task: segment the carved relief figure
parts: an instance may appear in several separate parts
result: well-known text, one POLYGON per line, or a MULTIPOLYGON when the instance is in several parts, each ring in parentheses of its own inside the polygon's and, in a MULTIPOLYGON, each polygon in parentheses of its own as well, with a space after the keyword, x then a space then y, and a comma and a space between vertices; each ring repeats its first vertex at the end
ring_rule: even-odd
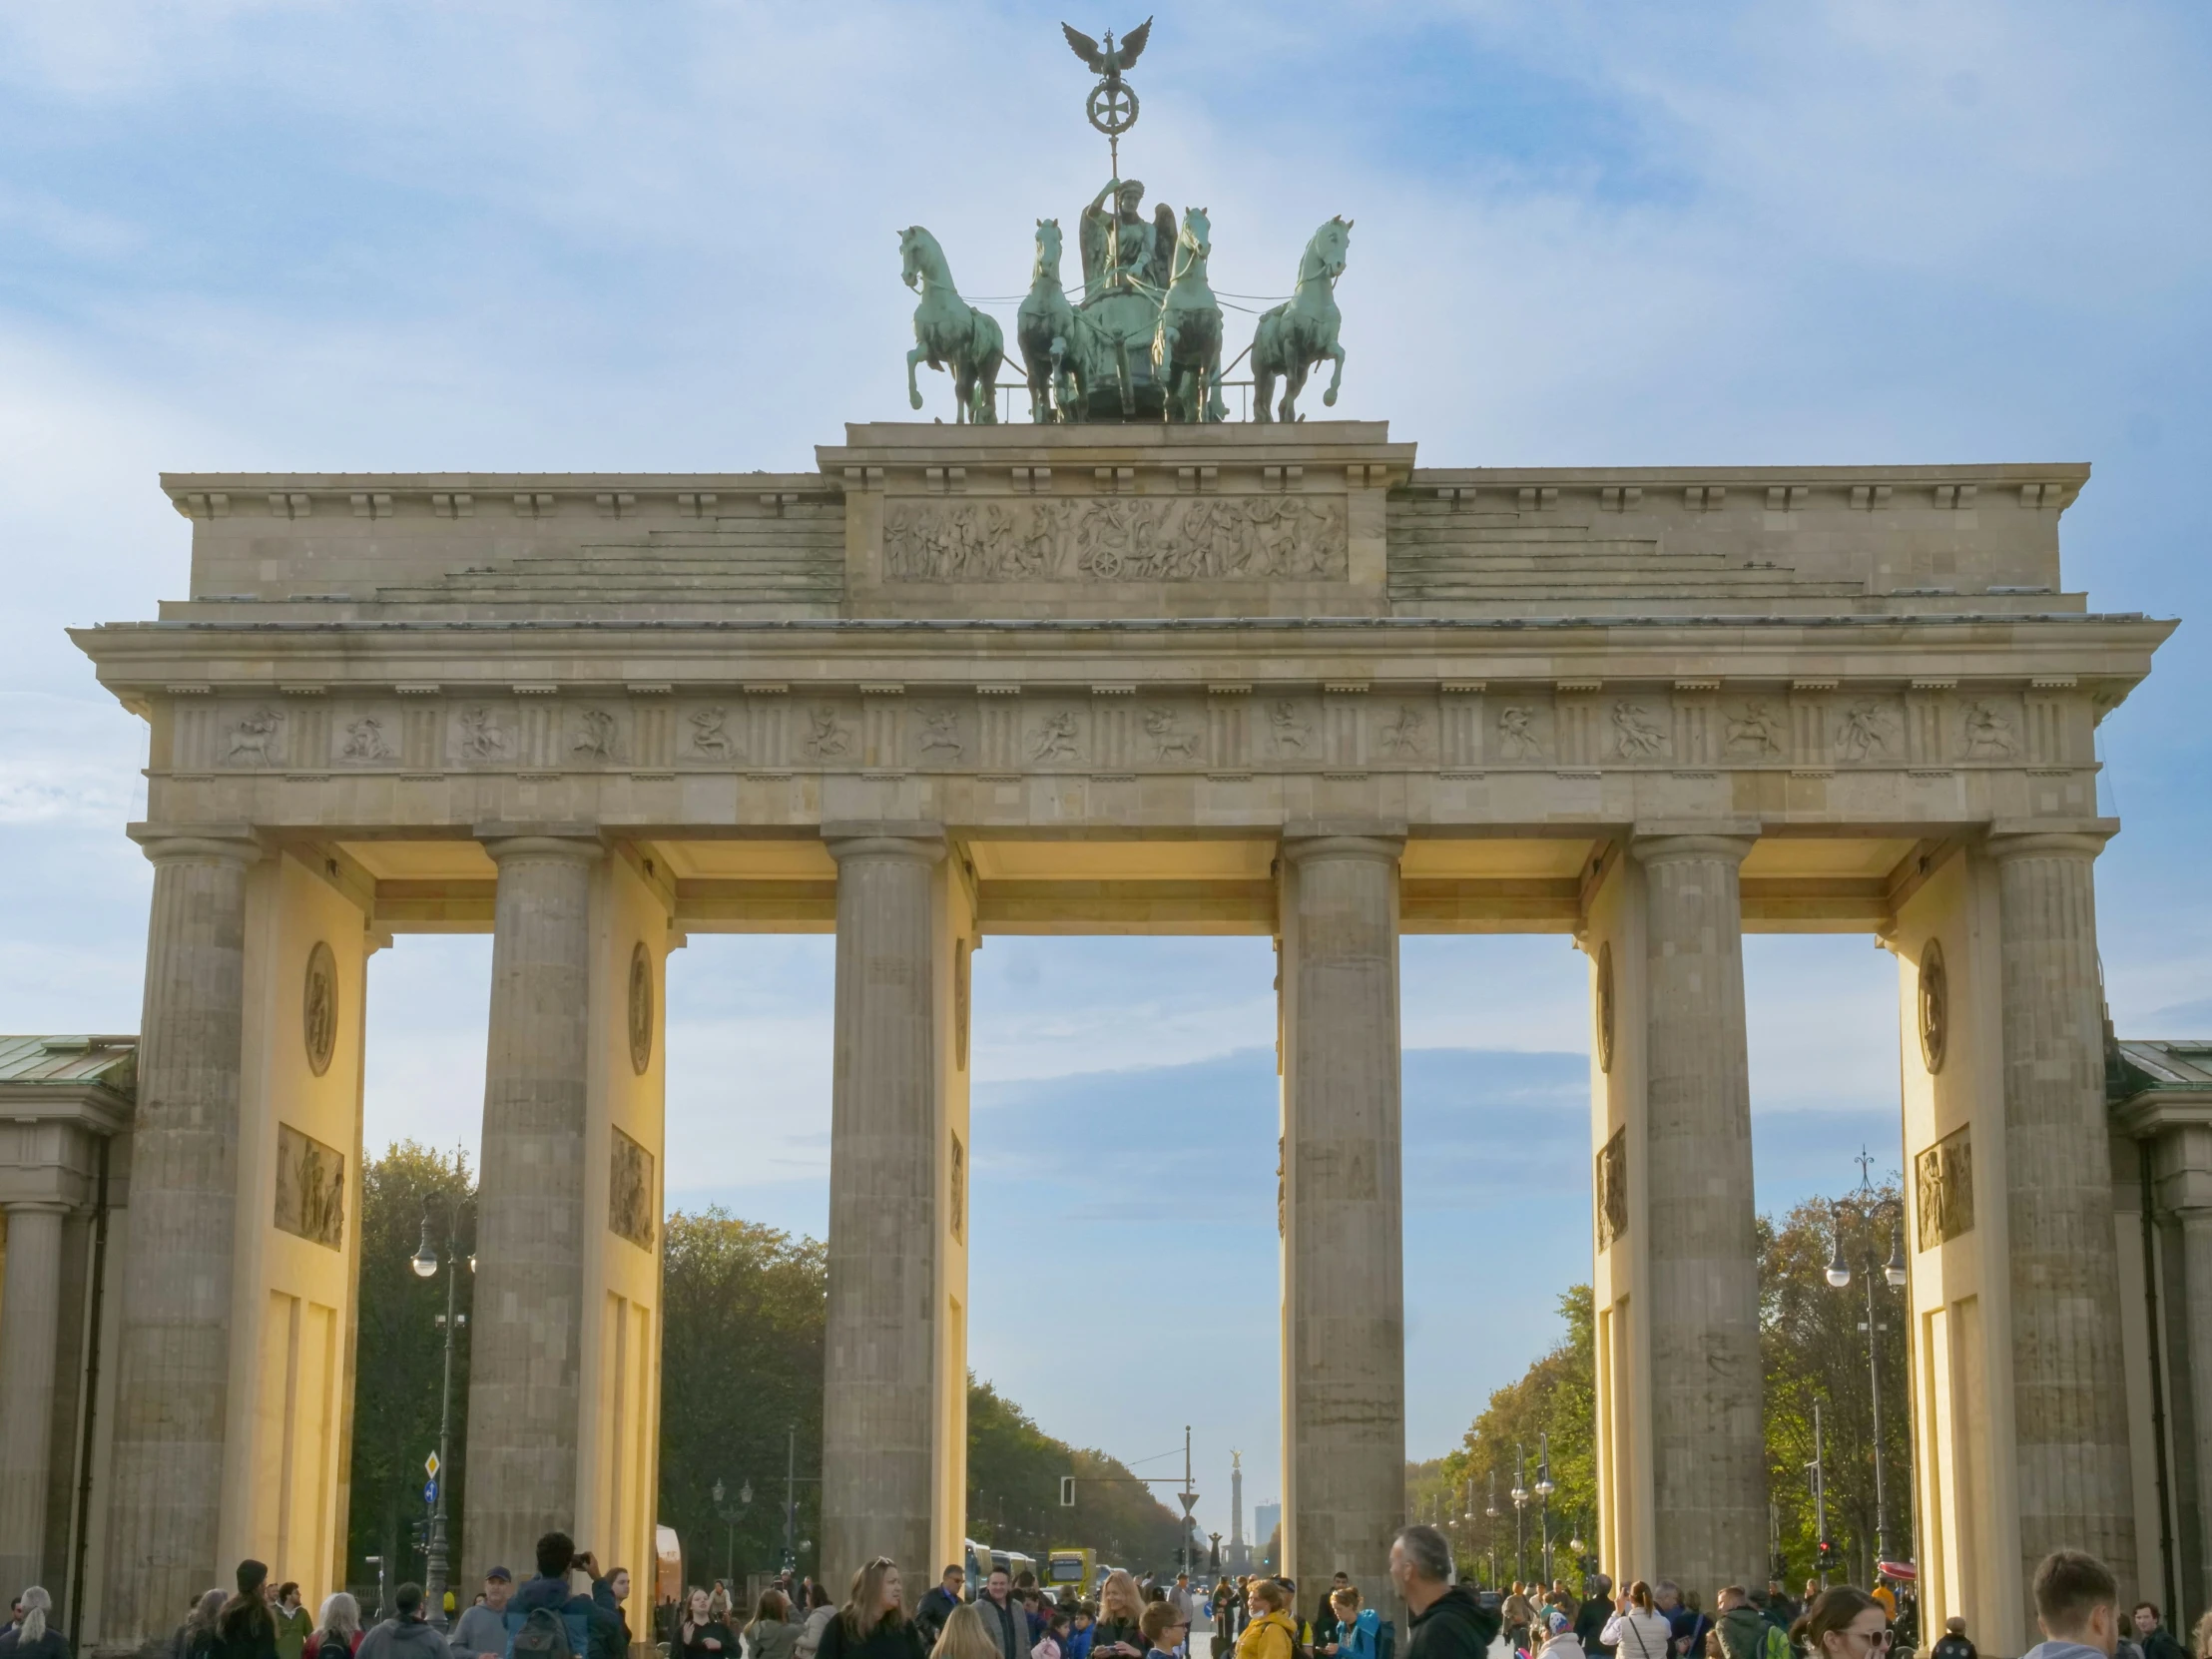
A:
POLYGON ((284 717, 281 713, 265 708, 259 708, 235 725, 230 742, 229 757, 232 762, 256 762, 266 765, 276 764, 275 744, 284 717))
POLYGON ((1180 729, 1175 711, 1164 706, 1145 710, 1141 723, 1152 742, 1155 759, 1164 761, 1173 758, 1194 759, 1198 734, 1180 729))
POLYGON ((1382 749, 1386 755, 1407 757, 1415 756, 1420 752, 1424 722, 1419 711, 1407 703, 1397 707, 1395 720, 1382 728, 1381 736, 1382 749))
POLYGON ((1772 704, 1753 702, 1746 705, 1740 717, 1726 718, 1726 742, 1729 749, 1772 755, 1781 753, 1782 715, 1772 704))
POLYGON ((1651 722, 1641 706, 1618 700, 1613 706, 1611 720, 1615 733, 1616 752, 1623 759, 1654 759, 1663 752, 1667 742, 1665 733, 1651 722))
POLYGON ((465 758, 476 761, 489 761, 503 757, 507 753, 508 741, 489 708, 478 706, 463 710, 458 717, 461 750, 465 758))
POLYGON ((644 1250, 653 1250, 655 1235, 654 1155, 618 1127, 611 1127, 612 1140, 608 1219, 609 1230, 644 1250))
POLYGON ((1300 718, 1294 704, 1287 700, 1279 700, 1271 706, 1269 718, 1278 754, 1306 754, 1311 736, 1311 726, 1300 718))
POLYGON ((2002 712, 1986 702, 1976 701, 1968 705, 1964 713, 1963 726, 1966 757, 2001 759, 2011 757, 2016 747, 2011 723, 2002 712))
POLYGON ((344 1217, 344 1159, 341 1153, 286 1125, 278 1123, 276 1177, 273 1224, 279 1230, 332 1250, 342 1248, 344 1217))
POLYGON ((1192 500, 1120 497, 975 503, 896 501, 886 511, 883 542, 885 579, 896 582, 955 583, 1017 581, 1159 581, 1334 578, 1346 572, 1347 542, 1342 504, 1333 499, 1278 495, 1192 500))
POLYGON ((613 760, 617 720, 611 712, 598 708, 587 708, 579 711, 577 732, 572 748, 574 755, 601 760, 613 760))
POLYGON ((697 754, 728 759, 733 753, 733 745, 726 729, 728 714, 727 707, 716 705, 694 711, 688 718, 693 729, 692 746, 697 754))
POLYGON ((1598 1250, 1604 1250, 1626 1233, 1628 1226, 1628 1204, 1625 1129, 1615 1131, 1596 1156, 1594 1178, 1594 1206, 1598 1250))
POLYGON ((949 751, 952 761, 960 760, 964 746, 958 734, 957 715, 946 708, 924 712, 918 746, 925 757, 934 752, 949 751))
POLYGON ((1533 730, 1534 709, 1526 706, 1508 706, 1500 710, 1497 720, 1501 759, 1511 761, 1541 758, 1541 745, 1533 730))
POLYGON ((835 709, 827 707, 817 707, 809 710, 810 728, 804 746, 807 754, 814 759, 829 759, 846 756, 850 753, 851 737, 849 730, 838 723, 835 709))
POLYGON ((1971 1231, 1975 1224, 1970 1126, 1962 1127, 1919 1153, 1916 1159, 1915 1205, 1918 1249, 1926 1251, 1971 1231))
POLYGON ((376 717, 366 716, 349 723, 341 753, 343 759, 354 761, 376 761, 394 758, 394 752, 384 734, 382 722, 376 717))
POLYGON ((1876 757, 1888 757, 1892 740, 1892 732, 1886 713, 1878 702, 1863 700, 1854 704, 1845 712, 1837 733, 1837 750, 1846 759, 1860 763, 1876 757))
POLYGON ((1064 711, 1045 718, 1038 730, 1032 736, 1028 747, 1032 761, 1073 760, 1076 753, 1076 724, 1074 714, 1064 711))
POLYGON ((334 954, 326 941, 318 940, 309 952, 304 974, 302 1012, 302 1039, 309 1068, 316 1077, 325 1074, 332 1059, 337 1032, 337 987, 334 954))

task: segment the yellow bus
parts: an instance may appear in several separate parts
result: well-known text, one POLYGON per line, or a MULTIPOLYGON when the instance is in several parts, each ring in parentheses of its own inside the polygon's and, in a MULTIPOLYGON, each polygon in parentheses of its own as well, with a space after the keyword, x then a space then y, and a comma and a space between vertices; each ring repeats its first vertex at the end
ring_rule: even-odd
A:
POLYGON ((1096 1588, 1098 1565, 1095 1551, 1084 1548, 1054 1548, 1048 1552, 1041 1580, 1043 1589, 1053 1597, 1070 1592, 1079 1598, 1088 1598, 1096 1588))

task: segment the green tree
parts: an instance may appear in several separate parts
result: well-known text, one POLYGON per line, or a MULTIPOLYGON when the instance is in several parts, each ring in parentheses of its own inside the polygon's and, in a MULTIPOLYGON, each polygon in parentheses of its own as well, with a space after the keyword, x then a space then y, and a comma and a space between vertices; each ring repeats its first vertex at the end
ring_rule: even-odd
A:
POLYGON ((978 1541, 1039 1555, 1053 1547, 1092 1548, 1115 1565, 1168 1569, 1180 1548, 1181 1520, 1122 1464, 1098 1450, 1077 1448, 1043 1432, 1025 1413, 991 1386, 969 1379, 967 1510, 971 1535, 978 1541), (1066 1474, 1075 1476, 1074 1506, 1060 1506, 1060 1481, 1066 1474))
POLYGON ((1580 1537, 1591 1554, 1596 1523, 1593 1301, 1590 1286, 1576 1285, 1558 1299, 1566 1332, 1518 1381, 1494 1391, 1457 1448, 1443 1457, 1408 1469, 1408 1513, 1459 1517, 1447 1528, 1464 1573, 1488 1583, 1494 1561, 1498 1578, 1535 1578, 1543 1567, 1543 1524, 1547 1509, 1554 1575, 1574 1576, 1570 1539, 1580 1537), (1522 1518, 1523 1554, 1516 1570, 1515 1508, 1508 1495, 1524 1471, 1529 1498, 1522 1518), (1532 1493, 1538 1479, 1540 1451, 1547 1439, 1552 1490, 1547 1505, 1532 1493), (1494 1490, 1498 1515, 1486 1514, 1494 1490))
MULTIPOLYGON (((456 1306, 465 1315, 472 1303, 473 1276, 467 1265, 475 1235, 475 1194, 466 1158, 404 1140, 362 1170, 359 1306, 346 1569, 349 1583, 371 1579, 363 1557, 379 1554, 389 1563, 393 1582, 422 1576, 423 1554, 412 1538, 412 1523, 427 1517, 422 1495, 425 1457, 438 1445, 448 1270, 457 1271, 456 1306), (426 1214, 441 1271, 427 1282, 411 1270, 426 1214), (448 1250, 447 1216, 459 1249, 448 1250)), ((465 1494, 468 1328, 455 1329, 452 1453, 446 1470, 450 1561, 459 1563, 465 1494)))
POLYGON ((1780 1220, 1760 1220, 1765 1431, 1778 1544, 1790 1575, 1802 1577, 1815 1571, 1816 1517, 1807 1468, 1814 1458, 1814 1404, 1820 1403, 1828 1526, 1851 1582, 1872 1584, 1876 1536, 1873 1417, 1867 1323, 1869 1283, 1874 1293, 1876 1351, 1880 1357, 1887 1533, 1892 1556, 1910 1558, 1913 1553, 1910 1406, 1908 1396, 1904 1292, 1888 1287, 1882 1271, 1892 1251, 1897 1186, 1889 1184, 1864 1203, 1849 1203, 1832 1213, 1826 1200, 1807 1200, 1780 1220), (1832 1288, 1824 1277, 1838 1242, 1839 1222, 1844 1261, 1853 1274, 1848 1288, 1832 1288))
POLYGON ((672 1214, 664 1230, 660 1516, 682 1539, 694 1582, 779 1567, 784 1541, 785 1474, 794 1428, 798 1474, 793 1542, 818 1536, 826 1324, 827 1254, 823 1244, 709 1209, 700 1215, 672 1214), (725 1490, 719 1506, 712 1491, 719 1479, 725 1490))

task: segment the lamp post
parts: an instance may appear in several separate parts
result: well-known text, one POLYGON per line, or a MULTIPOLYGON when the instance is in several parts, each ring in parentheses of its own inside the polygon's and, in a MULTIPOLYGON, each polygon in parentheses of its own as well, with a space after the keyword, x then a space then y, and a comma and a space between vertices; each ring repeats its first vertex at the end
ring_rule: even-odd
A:
MULTIPOLYGON (((1880 1326, 1875 1302, 1875 1274, 1870 1260, 1864 1275, 1873 1428, 1877 1563, 1889 1558, 1879 1357, 1880 1326)), ((1893 1248, 1882 1274, 1892 1288, 1902 1290, 1909 1277, 1902 1250, 1902 1204, 1898 1199, 1875 1197, 1865 1171, 1870 1158, 1862 1153, 1862 1187, 1852 1198, 1872 1200, 1862 1205, 1869 1220, 1886 1209, 1892 1212, 1893 1248)), ((1835 1249, 1825 1275, 1828 1284, 1839 1291, 1849 1287, 1853 1272, 1845 1257, 1842 1225, 1843 1201, 1831 1202, 1835 1249)))
POLYGON ((1517 1582, 1525 1580, 1525 1547, 1524 1534, 1525 1508, 1529 1495, 1525 1482, 1526 1475, 1525 1444, 1516 1443, 1516 1482, 1508 1494, 1515 1508, 1516 1530, 1515 1577, 1517 1582))
POLYGON ((736 1578, 734 1566, 734 1529, 754 1495, 749 1480, 743 1481, 737 1495, 738 1500, 735 1506, 726 1507, 727 1489, 723 1480, 719 1476, 710 1491, 718 1516, 726 1526, 726 1564, 725 1583, 734 1583, 736 1578))
MULTIPOLYGON (((1500 1514, 1496 1502, 1495 1477, 1496 1473, 1494 1466, 1489 1471, 1488 1499, 1484 1513, 1493 1524, 1500 1514)), ((1497 1589, 1496 1554, 1496 1530, 1494 1524, 1489 1528, 1490 1540, 1490 1581, 1489 1588, 1497 1589)))
MULTIPOLYGON (((432 1625, 442 1632, 448 1626, 444 1603, 449 1573, 447 1483, 449 1467, 454 1338, 456 1329, 466 1324, 466 1316, 456 1309, 458 1259, 453 1227, 454 1201, 446 1195, 445 1227, 447 1251, 446 1308, 436 1321, 443 1329, 443 1346, 440 1424, 436 1464, 430 1474, 432 1510, 426 1548, 425 1587, 432 1625)), ((431 1219, 427 1206, 422 1216, 418 1248, 409 1265, 416 1276, 426 1281, 436 1276, 442 1264, 431 1240, 431 1219)), ((476 1269, 473 1252, 466 1258, 470 1273, 476 1269)))
POLYGON ((1548 1588, 1554 1578, 1550 1535, 1548 1529, 1548 1499, 1555 1488, 1548 1471, 1548 1430, 1540 1430, 1538 1478, 1534 1490, 1540 1501, 1540 1529, 1545 1584, 1548 1588))

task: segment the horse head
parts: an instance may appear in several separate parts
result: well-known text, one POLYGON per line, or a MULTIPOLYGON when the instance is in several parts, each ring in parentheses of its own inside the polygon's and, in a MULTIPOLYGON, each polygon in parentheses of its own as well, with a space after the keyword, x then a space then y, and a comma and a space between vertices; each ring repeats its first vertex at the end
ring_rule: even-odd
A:
POLYGON ((1038 219, 1036 225, 1033 276, 1050 276, 1057 278, 1060 271, 1062 256, 1062 235, 1057 219, 1038 219))
POLYGON ((1190 250, 1196 259, 1203 261, 1210 258, 1210 223, 1206 208, 1186 208, 1178 241, 1179 247, 1190 250))
POLYGON ((1348 262, 1349 240, 1353 222, 1337 215, 1319 228, 1307 246, 1306 257, 1302 262, 1301 276, 1318 276, 1333 282, 1344 274, 1348 262))
POLYGON ((931 233, 919 226, 910 226, 899 234, 902 263, 902 280, 910 287, 924 286, 931 279, 950 286, 949 273, 940 248, 931 233))

